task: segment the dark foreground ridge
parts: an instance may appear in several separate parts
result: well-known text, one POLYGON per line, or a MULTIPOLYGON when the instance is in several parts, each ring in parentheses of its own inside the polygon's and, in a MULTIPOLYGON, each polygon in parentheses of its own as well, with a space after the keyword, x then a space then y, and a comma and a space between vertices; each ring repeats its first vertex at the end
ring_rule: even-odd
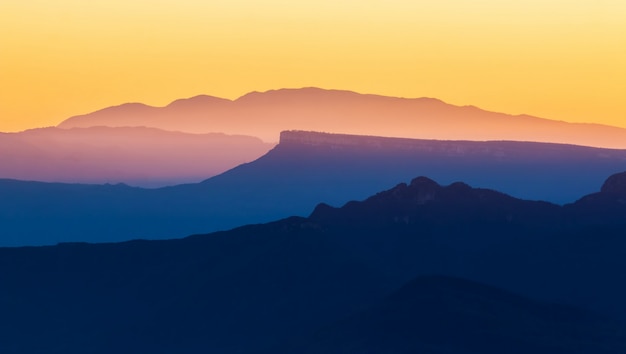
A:
POLYGON ((301 344, 290 348, 291 353, 323 353, 328 354, 339 353, 473 353, 492 354, 509 353, 513 354, 538 353, 578 353, 615 352, 626 349, 626 337, 612 332, 616 323, 573 308, 534 301, 499 289, 458 278, 439 276, 423 276, 413 280, 375 306, 332 324, 319 330, 301 344), (611 348, 603 347, 610 343, 611 348))
POLYGON ((626 207, 620 196, 602 191, 565 206, 517 199, 493 190, 474 188, 461 182, 443 186, 430 179, 420 177, 359 202, 351 202, 338 209, 320 204, 309 218, 292 217, 265 224, 244 226, 230 231, 166 241, 137 241, 108 244, 71 243, 45 247, 0 248, 0 353, 74 353, 331 353, 354 347, 357 352, 430 353, 625 353, 626 289, 626 207))

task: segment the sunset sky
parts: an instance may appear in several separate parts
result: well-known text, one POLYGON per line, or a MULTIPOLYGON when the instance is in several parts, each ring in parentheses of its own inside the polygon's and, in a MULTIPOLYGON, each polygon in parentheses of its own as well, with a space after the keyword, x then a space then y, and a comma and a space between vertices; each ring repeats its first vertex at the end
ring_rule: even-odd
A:
POLYGON ((250 91, 312 86, 405 97, 435 97, 456 105, 474 105, 493 111, 530 114, 558 120, 601 123, 626 127, 626 0, 447 0, 431 1, 409 0, 324 0, 306 1, 270 0, 262 1, 240 0, 1 0, 0 5, 0 131, 17 131, 34 127, 55 125, 67 117, 130 101, 162 106, 175 99, 205 94, 234 99, 250 91))

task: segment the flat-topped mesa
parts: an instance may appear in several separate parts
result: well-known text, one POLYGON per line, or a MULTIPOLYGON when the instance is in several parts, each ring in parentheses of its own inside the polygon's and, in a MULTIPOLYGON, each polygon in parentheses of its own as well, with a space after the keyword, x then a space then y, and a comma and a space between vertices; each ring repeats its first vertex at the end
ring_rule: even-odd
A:
POLYGON ((422 139, 355 135, 317 132, 312 131, 290 130, 281 132, 279 145, 287 147, 294 146, 320 146, 342 148, 352 148, 365 149, 369 151, 375 150, 404 151, 422 154, 437 154, 445 156, 457 156, 461 157, 474 156, 484 156, 488 155, 500 159, 518 158, 549 159, 559 156, 563 158, 568 158, 572 156, 591 156, 597 158, 605 158, 609 156, 626 159, 626 151, 586 147, 565 144, 534 142, 512 141, 478 141, 422 139))
POLYGON ((330 133, 309 131, 291 130, 289 131, 281 131, 279 144, 284 145, 299 145, 320 146, 318 145, 331 146, 360 147, 401 149, 414 150, 431 150, 435 147, 447 149, 453 147, 458 149, 462 145, 466 145, 470 142, 430 140, 406 138, 357 135, 330 133))
MULTIPOLYGON (((364 140, 370 137, 353 135, 328 133, 296 130, 290 130, 288 131, 282 131, 280 134, 279 144, 287 145, 294 144, 303 145, 301 144, 310 145, 343 145, 350 146, 362 144, 364 140)), ((373 138, 377 140, 382 138, 373 138)))

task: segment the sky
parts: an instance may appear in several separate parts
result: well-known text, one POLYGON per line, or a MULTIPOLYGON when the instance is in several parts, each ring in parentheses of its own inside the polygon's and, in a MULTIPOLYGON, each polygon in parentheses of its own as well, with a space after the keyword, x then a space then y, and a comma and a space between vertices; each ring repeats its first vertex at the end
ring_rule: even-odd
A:
POLYGON ((179 98, 205 94, 234 99, 250 91, 311 86, 403 97, 434 97, 456 105, 473 105, 489 110, 515 114, 524 113, 547 118, 575 122, 593 122, 626 127, 626 1, 622 0, 428 0, 269 0, 263 1, 235 0, 1 0, 0 5, 0 131, 12 131, 54 125, 71 116, 127 102, 141 102, 159 107, 179 98))

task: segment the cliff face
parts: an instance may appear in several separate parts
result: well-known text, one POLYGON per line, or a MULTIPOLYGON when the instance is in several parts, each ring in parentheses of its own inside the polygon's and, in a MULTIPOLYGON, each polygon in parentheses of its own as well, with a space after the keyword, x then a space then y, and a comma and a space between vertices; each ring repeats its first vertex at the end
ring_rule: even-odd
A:
POLYGON ((578 158, 596 158, 600 160, 615 159, 626 162, 626 150, 606 149, 564 144, 529 142, 507 141, 476 141, 420 139, 368 136, 292 130, 280 132, 280 146, 291 148, 298 146, 323 147, 339 150, 355 148, 380 151, 388 150, 448 156, 489 156, 503 159, 525 157, 537 160, 564 159, 568 160, 578 158))
POLYGON ((438 142, 435 140, 427 140, 404 138, 398 138, 371 136, 342 134, 293 130, 291 131, 283 131, 280 135, 280 144, 286 144, 291 145, 295 144, 302 145, 311 145, 315 146, 322 145, 337 147, 347 146, 352 147, 359 146, 363 147, 398 148, 415 149, 428 147, 433 142, 438 142))

